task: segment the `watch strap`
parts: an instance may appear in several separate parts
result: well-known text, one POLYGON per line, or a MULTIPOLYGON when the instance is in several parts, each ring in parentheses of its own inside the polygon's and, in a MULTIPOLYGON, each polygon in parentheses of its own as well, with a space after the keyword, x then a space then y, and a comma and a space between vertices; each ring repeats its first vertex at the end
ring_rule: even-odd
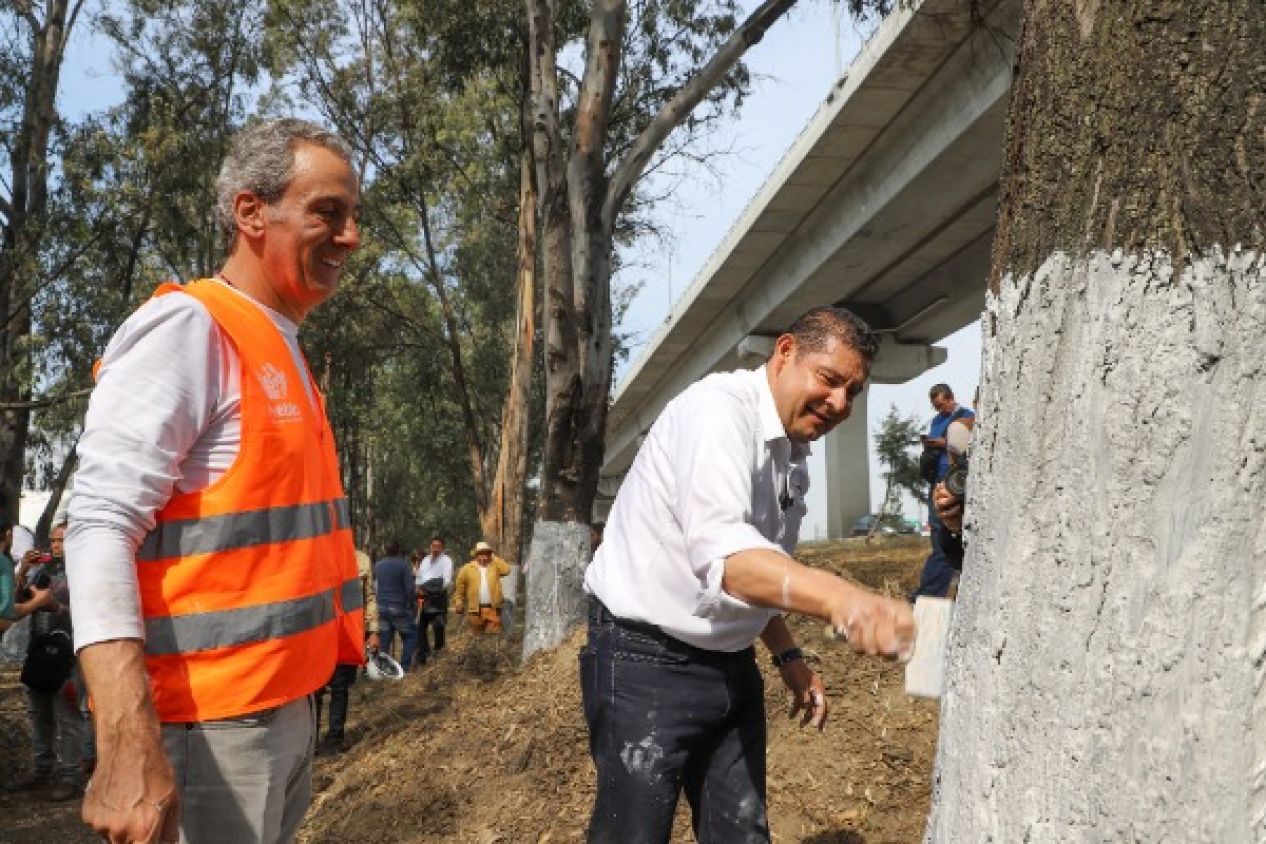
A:
POLYGON ((792 661, 803 659, 804 655, 800 647, 795 646, 773 655, 772 660, 773 665, 780 668, 792 661))

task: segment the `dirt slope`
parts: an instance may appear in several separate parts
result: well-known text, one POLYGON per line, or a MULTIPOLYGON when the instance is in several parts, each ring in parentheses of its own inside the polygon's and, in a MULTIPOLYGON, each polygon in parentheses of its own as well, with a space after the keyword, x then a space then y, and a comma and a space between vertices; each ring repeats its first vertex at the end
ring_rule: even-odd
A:
MULTIPOLYGON (((538 655, 521 669, 513 663, 518 643, 459 636, 447 657, 398 685, 359 683, 352 694, 356 745, 342 757, 317 762, 317 794, 302 836, 308 842, 368 841, 557 844, 582 840, 592 796, 593 778, 576 677, 576 659, 585 636, 580 632, 556 651, 538 655)), ((767 703, 772 725, 769 748, 770 820, 775 841, 814 844, 906 844, 919 841, 928 804, 930 770, 936 735, 936 704, 904 697, 902 668, 856 658, 842 646, 825 640, 818 624, 795 619, 792 627, 826 678, 834 715, 825 735, 801 730, 784 718, 785 692, 775 672, 766 665, 767 703)), ((896 595, 912 590, 926 549, 926 539, 874 543, 848 542, 812 547, 801 556, 806 562, 826 566, 896 595)), ((693 841, 684 812, 680 812, 674 841, 693 841)))
MULTIPOLYGON (((449 844, 558 844, 582 841, 594 783, 576 678, 576 658, 584 636, 579 632, 557 651, 538 655, 525 667, 517 667, 518 640, 478 640, 458 634, 447 656, 399 684, 358 683, 353 690, 348 734, 355 743, 346 755, 316 761, 316 796, 300 839, 307 842, 445 842, 449 844)), ((842 646, 825 640, 819 625, 792 618, 793 630, 826 678, 833 715, 825 735, 800 730, 784 718, 785 692, 763 653, 771 727, 769 747, 769 808, 774 841, 810 844, 906 844, 919 841, 928 805, 937 713, 935 704, 904 697, 901 668, 856 658, 842 646)), ((801 555, 804 561, 836 570, 894 595, 913 589, 927 540, 896 540, 865 545, 858 540, 812 546, 801 555)), ((78 820, 78 804, 56 806, 0 792, 0 842, 93 841, 78 820)), ((30 764, 25 711, 14 670, 0 670, 0 782, 18 777, 30 764)), ((679 815, 674 841, 692 841, 684 810, 679 815)))

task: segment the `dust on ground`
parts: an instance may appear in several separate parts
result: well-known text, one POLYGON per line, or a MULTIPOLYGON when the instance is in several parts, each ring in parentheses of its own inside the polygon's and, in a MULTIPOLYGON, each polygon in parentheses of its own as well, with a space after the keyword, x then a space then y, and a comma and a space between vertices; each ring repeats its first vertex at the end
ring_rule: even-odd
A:
MULTIPOLYGON (((450 627, 450 646, 441 658, 399 683, 358 682, 353 689, 348 731, 351 747, 344 755, 315 762, 313 804, 299 839, 304 842, 446 842, 450 844, 559 844, 582 841, 595 785, 577 682, 577 654, 585 639, 580 630, 560 647, 518 666, 519 636, 478 638, 450 627)), ((785 719, 785 689, 762 652, 769 720, 769 812, 773 841, 806 844, 908 844, 921 840, 930 794, 930 777, 937 730, 937 704, 904 696, 902 667, 856 657, 843 645, 825 639, 820 623, 792 616, 789 623, 816 670, 824 675, 833 712, 826 733, 819 734, 785 719)), ((926 540, 901 538, 812 544, 798 555, 804 562, 835 571, 896 597, 913 591, 927 547, 926 540)), ((79 824, 77 804, 56 806, 0 793, 0 841, 92 841, 79 824)), ((8 763, 0 777, 13 778, 29 766, 24 704, 11 671, 0 675, 0 740, 8 763)), ((672 840, 693 841, 683 799, 672 840)))

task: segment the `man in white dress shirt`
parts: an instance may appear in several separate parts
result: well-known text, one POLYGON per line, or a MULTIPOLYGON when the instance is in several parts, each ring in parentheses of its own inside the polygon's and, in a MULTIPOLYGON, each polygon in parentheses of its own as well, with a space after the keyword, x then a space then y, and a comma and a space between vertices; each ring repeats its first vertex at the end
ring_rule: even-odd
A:
POLYGON ((853 400, 861 391, 879 343, 864 322, 844 309, 824 307, 806 313, 778 338, 770 359, 762 368, 712 375, 694 384, 669 403, 650 430, 620 488, 605 527, 604 540, 586 573, 585 587, 592 596, 588 643, 580 657, 583 702, 599 782, 588 835, 590 844, 668 842, 678 796, 684 790, 692 809, 695 836, 703 844, 769 841, 765 804, 765 719, 761 678, 752 645, 759 637, 773 656, 804 723, 822 727, 828 711, 822 679, 805 664, 781 615, 784 610, 808 614, 833 625, 857 652, 895 658, 912 649, 915 624, 907 602, 880 597, 826 572, 801 565, 792 558, 805 508, 809 444, 849 417, 853 400))
POLYGON ((445 648, 446 634, 446 619, 448 611, 449 596, 453 579, 453 562, 445 551, 445 539, 437 534, 431 538, 428 554, 420 560, 415 576, 416 589, 419 597, 423 599, 423 604, 419 612, 415 665, 424 665, 431 653, 437 654, 445 648), (435 641, 433 647, 428 642, 428 629, 433 629, 435 641))

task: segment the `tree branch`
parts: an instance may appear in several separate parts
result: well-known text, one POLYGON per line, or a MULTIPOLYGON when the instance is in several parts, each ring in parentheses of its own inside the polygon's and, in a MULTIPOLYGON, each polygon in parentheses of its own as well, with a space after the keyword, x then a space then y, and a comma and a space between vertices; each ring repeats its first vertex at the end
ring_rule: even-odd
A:
POLYGON ((0 403, 0 411, 23 410, 27 411, 52 407, 89 395, 93 389, 89 387, 77 390, 58 396, 50 396, 32 400, 0 403))
POLYGON ((733 68, 747 51, 762 39, 766 31, 795 5, 796 0, 765 0, 718 50, 711 60, 702 68, 665 104, 642 132, 613 172, 602 209, 602 220, 609 228, 613 225, 630 191, 652 156, 668 136, 733 68))

